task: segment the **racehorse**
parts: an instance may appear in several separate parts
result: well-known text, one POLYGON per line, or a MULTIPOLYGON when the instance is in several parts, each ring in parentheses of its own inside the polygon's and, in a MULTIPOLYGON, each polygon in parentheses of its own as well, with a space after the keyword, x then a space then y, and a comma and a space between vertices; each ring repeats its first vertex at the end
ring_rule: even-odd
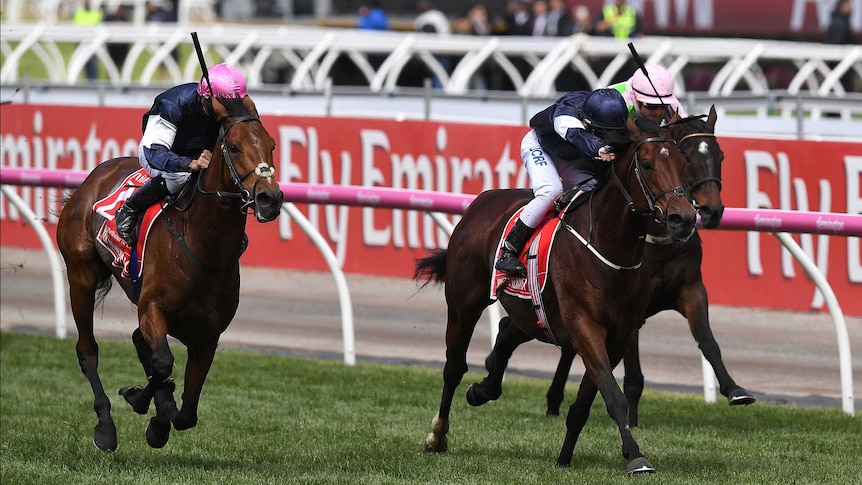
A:
MULTIPOLYGON (((676 242, 667 236, 665 227, 652 222, 649 227, 644 254, 645 269, 650 273, 650 302, 643 321, 661 311, 674 309, 687 318, 691 332, 703 354, 712 366, 719 382, 720 392, 727 397, 729 405, 746 405, 755 402, 755 397, 737 385, 725 367, 719 346, 712 333, 709 325, 707 292, 701 275, 702 247, 700 235, 696 233, 685 242, 676 242)), ((700 115, 682 119, 676 115, 668 122, 671 133, 687 160, 685 173, 686 188, 699 211, 703 228, 716 228, 719 224, 724 207, 720 197, 721 181, 721 166, 724 156, 713 131, 718 116, 713 105, 705 122, 700 115)), ((629 406, 629 426, 636 427, 639 423, 639 401, 645 385, 639 358, 638 329, 633 334, 623 359, 625 374, 623 387, 629 406)), ((564 390, 575 354, 570 347, 562 346, 560 359, 547 395, 547 415, 557 415, 564 396, 564 390)), ((500 329, 499 337, 505 341, 518 340, 511 333, 519 331, 510 325, 500 329)))
MULTIPOLYGON (((608 173, 600 187, 577 199, 558 215, 561 225, 548 260, 547 282, 540 296, 548 319, 541 325, 532 301, 497 290, 496 296, 507 311, 506 323, 519 328, 524 340, 537 339, 550 343, 566 341, 582 356, 587 370, 566 421, 567 432, 556 466, 570 467, 577 438, 586 422, 597 392, 601 392, 609 415, 616 422, 622 441, 622 455, 628 460, 627 474, 654 473, 654 468, 644 456, 627 426, 627 402, 612 373, 648 305, 646 296, 647 274, 640 269, 648 220, 655 217, 667 225, 669 237, 684 240, 693 233, 697 214, 684 192, 682 175, 684 159, 668 130, 646 120, 628 120, 630 144, 608 168, 608 173)), ((492 279, 495 253, 508 220, 532 197, 532 191, 514 189, 485 191, 473 201, 454 230, 447 248, 417 260, 415 278, 444 283, 448 312, 442 398, 439 410, 432 422, 432 430, 422 443, 425 452, 445 452, 448 447, 449 414, 454 393, 467 370, 466 353, 476 324, 482 312, 492 301, 492 279)), ((486 399, 475 384, 468 390, 467 399, 473 406, 486 399)), ((498 356, 509 355, 514 348, 501 349, 499 339, 494 349, 498 356)), ((492 371, 489 379, 503 379, 492 371)))
POLYGON ((147 386, 124 386, 119 392, 138 414, 147 414, 151 400, 157 409, 147 428, 146 439, 151 448, 161 448, 168 442, 171 426, 180 431, 196 426, 199 398, 222 332, 229 326, 238 306, 240 281, 239 259, 244 248, 246 219, 250 209, 259 222, 271 222, 279 216, 284 196, 273 174, 274 140, 260 121, 254 102, 247 96, 243 99, 214 98, 212 105, 221 125, 210 166, 192 179, 174 203, 166 205, 148 233, 139 289, 113 262, 114 257, 97 239, 97 233, 108 223, 106 218, 94 212, 94 204, 118 188, 128 176, 141 169, 137 158, 126 157, 109 160, 96 167, 65 203, 57 224, 57 242, 67 266, 72 311, 79 335, 76 348, 79 365, 94 392, 94 409, 98 419, 94 434, 94 445, 105 453, 117 449, 117 431, 111 415, 111 405, 98 373, 98 347, 94 334, 94 306, 105 298, 114 277, 137 308, 139 324, 131 336, 147 378, 147 386), (174 358, 166 336, 174 336, 188 348, 181 408, 177 410, 172 375, 174 358))

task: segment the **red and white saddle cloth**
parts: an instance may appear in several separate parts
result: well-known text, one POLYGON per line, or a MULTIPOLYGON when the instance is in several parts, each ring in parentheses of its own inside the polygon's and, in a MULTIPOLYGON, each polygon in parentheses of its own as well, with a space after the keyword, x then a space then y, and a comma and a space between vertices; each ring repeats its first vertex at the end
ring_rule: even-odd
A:
MULTIPOLYGON (((547 282, 548 264, 552 247, 562 220, 551 212, 543 221, 526 245, 526 249, 517 257, 525 266, 527 270, 527 278, 516 276, 494 269, 492 275, 490 299, 495 300, 500 291, 522 299, 531 300, 538 319, 537 324, 553 344, 559 345, 550 327, 541 294, 547 282)), ((505 238, 511 229, 523 208, 521 208, 512 215, 505 227, 495 253, 494 261, 499 260, 505 238)), ((566 212, 573 202, 569 202, 562 212, 566 212)))
POLYGON ((148 208, 141 219, 140 231, 136 240, 136 247, 132 248, 118 233, 114 216, 118 208, 139 188, 148 182, 151 178, 142 168, 127 177, 118 187, 106 197, 96 202, 93 207, 94 211, 105 218, 105 221, 99 230, 96 237, 100 244, 112 254, 114 259, 112 263, 116 268, 122 268, 122 276, 131 277, 131 266, 135 268, 134 280, 138 280, 141 276, 147 235, 155 220, 162 211, 162 204, 155 204, 148 208))

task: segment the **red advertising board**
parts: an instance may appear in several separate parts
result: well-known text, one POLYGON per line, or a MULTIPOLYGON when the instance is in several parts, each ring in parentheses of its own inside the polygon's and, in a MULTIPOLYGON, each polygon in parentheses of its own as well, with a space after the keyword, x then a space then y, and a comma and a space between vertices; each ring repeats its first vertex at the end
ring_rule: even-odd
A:
MULTIPOLYGON (((416 189, 475 194, 487 189, 528 186, 518 153, 524 127, 414 121, 276 116, 263 116, 263 121, 276 140, 276 175, 282 183, 298 182, 416 189)), ((722 196, 726 206, 862 214, 862 143, 756 139, 720 136, 724 153, 722 196)), ((104 159, 135 153, 140 130, 141 109, 6 105, 0 108, 2 167, 47 168, 90 170, 104 159)), ((703 271, 712 304, 808 311, 826 311, 811 281, 774 236, 765 232, 702 230, 705 252, 703 271)), ((447 243, 446 235, 427 215, 416 211, 305 204, 298 206, 327 241, 346 272, 399 277, 412 277, 414 260, 447 243)), ((269 225, 249 221, 250 248, 241 260, 246 265, 317 271, 328 270, 323 257, 295 222, 285 215, 269 225)), ((858 237, 804 234, 793 236, 828 278, 846 314, 862 316, 862 264, 858 237)), ((0 197, 0 246, 41 247, 36 236, 5 197, 0 197)), ((62 189, 22 187, 14 189, 54 231, 61 207, 62 189)))

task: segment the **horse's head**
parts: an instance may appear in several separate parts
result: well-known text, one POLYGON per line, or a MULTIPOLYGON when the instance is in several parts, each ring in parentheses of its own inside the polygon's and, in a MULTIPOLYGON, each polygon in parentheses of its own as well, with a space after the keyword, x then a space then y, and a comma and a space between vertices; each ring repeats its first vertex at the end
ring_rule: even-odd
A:
POLYGON ((700 214, 703 227, 714 228, 719 225, 724 209, 720 195, 721 185, 721 166, 724 155, 715 137, 714 130, 717 117, 715 107, 712 106, 705 122, 700 115, 681 119, 676 113, 670 121, 669 127, 687 161, 684 174, 687 190, 700 214))
POLYGON ((632 144, 622 159, 618 158, 615 173, 619 180, 625 180, 624 189, 630 194, 629 203, 631 210, 644 214, 652 214, 657 222, 666 223, 668 233, 673 239, 686 241, 694 231, 696 220, 696 211, 686 195, 684 187, 683 170, 685 159, 671 135, 670 131, 647 119, 638 118, 628 120, 628 128, 632 144))
MULTIPOLYGON (((275 141, 265 128, 260 120, 255 105, 249 96, 244 98, 214 98, 212 104, 212 108, 221 125, 218 144, 213 159, 214 163, 220 159, 222 163, 221 171, 222 183, 225 187, 238 189, 242 204, 242 210, 252 209, 258 222, 268 222, 274 220, 280 213, 284 196, 274 175, 273 156, 275 141)), ((211 165, 209 171, 215 166, 211 165)))

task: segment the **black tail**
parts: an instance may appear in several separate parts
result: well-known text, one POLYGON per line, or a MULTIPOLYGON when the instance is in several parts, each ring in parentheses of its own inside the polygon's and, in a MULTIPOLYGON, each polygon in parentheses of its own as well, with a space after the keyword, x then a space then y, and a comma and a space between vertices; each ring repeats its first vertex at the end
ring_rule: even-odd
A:
POLYGON ((424 258, 416 259, 416 268, 413 279, 425 278, 427 281, 422 286, 422 288, 433 280, 436 283, 442 283, 445 277, 446 259, 447 250, 443 249, 433 250, 430 256, 424 258))

